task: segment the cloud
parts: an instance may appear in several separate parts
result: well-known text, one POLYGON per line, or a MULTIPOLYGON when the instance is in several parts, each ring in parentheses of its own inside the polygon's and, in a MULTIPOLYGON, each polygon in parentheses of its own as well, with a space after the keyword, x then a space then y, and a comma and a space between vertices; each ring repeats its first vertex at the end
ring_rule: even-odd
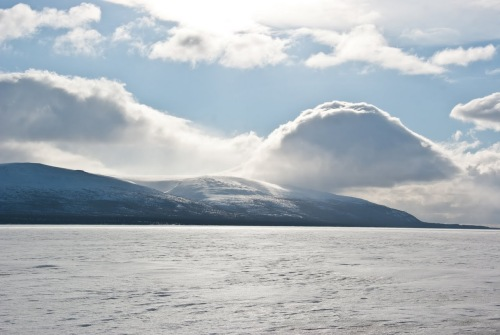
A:
POLYGON ((260 145, 261 139, 252 133, 229 137, 223 137, 197 127, 187 120, 175 117, 138 103, 130 93, 126 91, 123 84, 105 79, 91 79, 64 76, 49 72, 31 70, 26 72, 0 74, 0 111, 2 122, 0 126, 0 140, 4 144, 0 149, 0 156, 3 161, 11 161, 15 158, 45 163, 62 162, 70 160, 81 162, 82 168, 91 169, 97 166, 127 174, 200 174, 217 172, 240 164, 260 145), (40 155, 41 149, 52 154, 40 155))
POLYGON ((137 39, 136 35, 136 31, 149 28, 153 30, 157 28, 156 22, 153 18, 149 17, 141 17, 124 25, 117 27, 114 32, 111 39, 115 42, 136 40, 137 39))
MULTIPOLYGON (((486 1, 454 0, 444 0, 440 1, 426 0, 417 1, 411 3, 391 0, 384 1, 367 0, 368 6, 377 10, 380 15, 380 19, 376 21, 377 25, 383 28, 384 32, 392 36, 398 36, 403 32, 402 37, 406 39, 410 38, 414 43, 422 45, 452 45, 469 44, 498 39, 500 35, 498 28, 498 6, 487 6, 486 1)), ((490 3, 498 1, 494 0, 490 3)))
POLYGON ((500 226, 500 208, 497 203, 500 192, 500 142, 489 147, 478 149, 479 143, 456 142, 444 144, 446 150, 455 163, 459 165, 461 172, 450 179, 425 184, 413 183, 398 185, 388 188, 361 187, 345 189, 346 193, 354 196, 358 196, 393 207, 407 211, 426 221, 500 226))
POLYGON ((253 33, 236 34, 232 35, 229 40, 220 61, 223 66, 237 68, 262 67, 266 65, 275 65, 285 61, 288 57, 284 51, 287 47, 289 41, 282 39, 274 38, 267 34, 261 33, 253 33))
POLYGON ((153 59, 168 59, 176 61, 182 61, 194 64, 201 61, 205 61, 210 63, 215 61, 223 51, 223 42, 221 37, 201 30, 186 28, 178 28, 176 27, 169 30, 170 38, 165 41, 155 43, 152 47, 149 57, 153 59))
POLYGON ((497 69, 487 70, 486 73, 488 75, 496 75, 500 74, 500 68, 495 68, 497 69))
POLYGON ((472 4, 476 6, 482 7, 491 10, 495 10, 500 11, 500 2, 499 2, 496 0, 474 0, 476 1, 472 1, 472 4))
POLYGON ((454 44, 458 43, 460 36, 460 32, 454 29, 442 27, 435 27, 431 28, 421 29, 417 28, 407 29, 400 35, 405 39, 411 40, 412 42, 416 42, 420 44, 426 45, 441 44, 454 44))
POLYGON ((371 105, 339 102, 327 103, 302 113, 298 118, 278 128, 264 140, 251 133, 230 137, 219 136, 202 129, 187 120, 175 117, 138 103, 121 83, 104 79, 91 79, 64 76, 49 72, 31 70, 26 72, 0 74, 0 109, 2 120, 0 127, 0 139, 4 145, 0 157, 13 157, 16 152, 23 161, 30 157, 37 161, 53 162, 56 156, 64 160, 73 160, 130 174, 193 174, 214 173, 244 165, 244 173, 258 179, 330 190, 336 188, 359 186, 387 186, 410 181, 426 181, 446 178, 457 170, 432 142, 410 131, 397 119, 371 105), (55 155, 38 155, 42 152, 40 148, 55 155))
POLYGON ((431 63, 414 55, 408 54, 401 49, 389 46, 387 41, 374 25, 363 25, 355 28, 348 33, 340 34, 330 34, 326 37, 324 31, 316 32, 312 31, 312 35, 319 42, 327 44, 333 48, 333 52, 329 54, 321 52, 311 56, 306 61, 306 66, 317 68, 323 68, 335 66, 351 61, 359 61, 377 65, 383 68, 397 70, 405 74, 417 75, 420 74, 440 74, 446 71, 443 67, 431 63))
MULTIPOLYGON (((151 44, 150 58, 195 64, 199 62, 217 63, 227 67, 249 68, 280 64, 294 59, 289 47, 300 41, 297 37, 312 36, 315 41, 331 48, 332 52, 322 52, 311 55, 305 62, 307 66, 315 68, 327 68, 350 62, 362 62, 412 75, 433 75, 445 73, 447 65, 467 65, 472 62, 491 59, 494 49, 492 45, 468 49, 456 48, 439 51, 431 58, 423 57, 399 47, 402 43, 408 47, 409 40, 414 45, 456 45, 499 38, 496 10, 486 2, 455 1, 447 0, 440 2, 425 0, 410 5, 396 1, 350 0, 325 1, 321 0, 257 0, 250 2, 237 2, 226 0, 217 0, 209 2, 196 0, 175 0, 164 2, 149 0, 107 0, 114 3, 135 8, 158 20, 175 25, 169 31, 166 39, 157 40, 151 44), (477 17, 481 17, 481 24, 476 23, 477 17)), ((145 54, 146 48, 132 39, 125 26, 116 31, 115 37, 132 41, 145 54)))
POLYGON ((467 66, 469 63, 479 61, 492 59, 497 49, 491 44, 484 47, 473 47, 466 49, 461 48, 450 49, 446 49, 438 52, 433 55, 431 59, 432 63, 439 65, 454 65, 467 66))
POLYGON ((215 2, 179 1, 160 2, 154 1, 136 1, 118 0, 112 2, 143 9, 157 19, 177 24, 168 31, 168 37, 151 45, 149 54, 149 58, 183 62, 188 62, 194 65, 200 62, 218 63, 225 67, 238 68, 248 68, 275 65, 285 61, 289 57, 285 52, 289 42, 286 38, 276 37, 271 29, 253 21, 249 15, 252 11, 246 9, 252 7, 248 4, 221 0, 215 2))
POLYGON ((191 62, 193 65, 201 61, 211 63, 217 61, 222 65, 226 67, 237 68, 243 68, 260 67, 268 65, 274 65, 284 61, 287 57, 284 51, 288 45, 285 40, 271 37, 269 34, 260 32, 245 32, 229 34, 220 34, 192 28, 178 28, 176 27, 169 30, 170 38, 163 42, 158 42, 153 45, 149 57, 153 59, 167 59, 177 61, 191 62))
POLYGON ((265 141, 261 149, 252 160, 243 168, 243 173, 254 178, 282 184, 296 185, 329 191, 337 191, 345 187, 366 186, 386 187, 412 181, 428 181, 446 179, 458 171, 455 165, 430 141, 410 131, 397 119, 369 104, 340 102, 335 101, 317 106, 316 108, 304 111, 299 117, 275 130, 265 141))
POLYGON ((163 39, 167 33, 168 29, 164 26, 160 24, 153 17, 140 17, 132 21, 117 27, 110 38, 112 42, 116 44, 121 43, 127 44, 129 48, 128 52, 132 53, 136 52, 142 56, 149 57, 151 50, 151 46, 156 43, 159 39, 163 39))
POLYGON ((40 11, 31 10, 31 7, 25 4, 18 4, 8 9, 0 9, 0 43, 9 40, 28 37, 36 33, 39 28, 66 29, 72 29, 85 26, 92 22, 96 22, 100 20, 101 14, 100 8, 92 4, 83 3, 78 6, 73 7, 66 11, 58 10, 51 8, 45 8, 40 11))
POLYGON ((113 174, 117 171, 105 167, 101 162, 73 153, 61 150, 49 143, 34 141, 22 141, 8 140, 0 142, 0 154, 2 162, 43 162, 50 165, 73 169, 82 169, 82 167, 86 169, 104 174, 113 174))
POLYGON ((105 39, 98 31, 92 29, 76 28, 67 33, 56 38, 54 44, 54 50, 58 53, 68 55, 74 55, 97 56, 101 51, 101 46, 105 39))
MULTIPOLYGON (((446 49, 435 53, 429 60, 407 53, 401 49, 391 46, 375 25, 362 25, 355 28, 349 32, 340 34, 329 30, 301 29, 296 32, 300 35, 311 35, 316 42, 329 46, 333 49, 331 53, 320 52, 309 57, 305 63, 308 67, 319 68, 324 68, 336 66, 352 61, 363 62, 379 66, 383 68, 397 70, 404 74, 414 75, 431 74, 442 74, 448 70, 443 66, 452 65, 466 66, 470 63, 482 60, 491 60, 497 50, 491 44, 484 47, 446 49)), ((438 32, 443 34, 443 28, 438 32)))
POLYGON ((265 1, 260 1, 258 7, 255 11, 254 19, 258 22, 273 27, 288 29, 301 28, 305 27, 315 29, 342 30, 365 24, 371 24, 375 23, 381 19, 381 14, 378 8, 376 8, 368 1, 361 0, 337 1, 311 0, 297 0, 291 1, 283 0, 265 1))
POLYGON ((442 41, 444 35, 457 37, 451 43, 464 43, 499 38, 500 34, 498 30, 498 2, 494 0, 444 0, 440 1, 426 0, 410 3, 393 0, 386 1, 364 0, 255 0, 236 3, 230 0, 213 0, 208 3, 202 0, 173 0, 169 1, 141 0, 107 0, 115 3, 139 9, 161 20, 180 23, 185 26, 197 27, 206 30, 218 29, 236 31, 246 30, 250 26, 256 24, 279 30, 305 28, 344 31, 366 24, 373 24, 381 28, 391 36, 398 36, 403 31, 413 36, 416 42, 423 36, 423 43, 428 44, 431 39, 429 34, 439 38, 436 42, 442 41))
POLYGON ((468 103, 456 105, 452 110, 450 116, 453 118, 466 122, 470 122, 476 125, 477 129, 492 129, 500 132, 500 92, 498 93, 494 93, 485 97, 480 98, 469 101, 468 103))

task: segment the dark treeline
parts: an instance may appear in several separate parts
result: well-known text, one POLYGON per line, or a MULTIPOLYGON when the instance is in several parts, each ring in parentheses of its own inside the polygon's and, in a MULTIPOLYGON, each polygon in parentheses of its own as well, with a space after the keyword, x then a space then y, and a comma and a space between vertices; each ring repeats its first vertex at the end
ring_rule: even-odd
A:
POLYGON ((177 218, 155 217, 119 216, 100 216, 68 215, 38 215, 34 214, 8 215, 0 215, 0 224, 45 225, 143 225, 211 225, 234 226, 301 226, 324 227, 353 227, 420 228, 461 229, 494 229, 484 226, 430 223, 408 224, 403 227, 395 225, 379 223, 373 224, 362 222, 351 222, 347 223, 339 222, 324 222, 316 221, 306 222, 303 220, 295 220, 287 218, 254 219, 236 218, 216 219, 193 217, 181 217, 177 218))

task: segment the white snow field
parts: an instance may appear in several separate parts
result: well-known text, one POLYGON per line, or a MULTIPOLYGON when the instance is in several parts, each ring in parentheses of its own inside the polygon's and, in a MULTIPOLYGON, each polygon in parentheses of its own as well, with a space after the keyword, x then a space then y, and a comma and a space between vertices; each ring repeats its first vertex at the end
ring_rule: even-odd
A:
POLYGON ((152 226, 0 226, 0 334, 350 334, 500 334, 500 231, 366 228, 152 226))

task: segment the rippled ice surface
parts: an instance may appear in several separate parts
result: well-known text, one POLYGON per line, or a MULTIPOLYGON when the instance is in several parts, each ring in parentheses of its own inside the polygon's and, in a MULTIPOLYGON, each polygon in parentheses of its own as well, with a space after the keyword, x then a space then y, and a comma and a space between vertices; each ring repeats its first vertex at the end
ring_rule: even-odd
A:
POLYGON ((100 226, 36 227, 2 226, 0 232, 0 334, 248 334, 273 332, 280 334, 499 334, 500 328, 500 231, 447 230, 316 228, 210 227, 165 226, 161 227, 112 227, 100 226))

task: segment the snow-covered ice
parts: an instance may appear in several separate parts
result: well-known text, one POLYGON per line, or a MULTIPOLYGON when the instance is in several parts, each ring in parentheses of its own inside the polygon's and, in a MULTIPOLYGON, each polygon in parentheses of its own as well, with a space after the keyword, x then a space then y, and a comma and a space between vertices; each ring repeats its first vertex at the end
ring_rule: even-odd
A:
POLYGON ((259 334, 271 332, 287 334, 499 334, 500 328, 500 231, 458 230, 267 227, 113 226, 0 226, 0 334, 259 334))

